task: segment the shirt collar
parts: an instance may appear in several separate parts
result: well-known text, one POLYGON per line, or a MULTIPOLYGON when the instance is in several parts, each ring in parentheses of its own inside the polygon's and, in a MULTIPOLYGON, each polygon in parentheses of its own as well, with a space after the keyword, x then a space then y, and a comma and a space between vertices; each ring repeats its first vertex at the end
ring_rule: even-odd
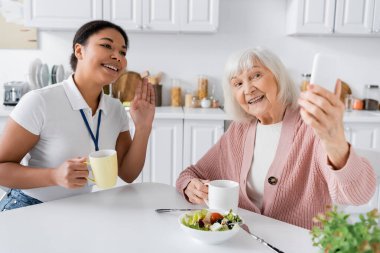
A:
MULTIPOLYGON (((73 76, 74 75, 70 75, 70 77, 64 81, 64 82, 63 86, 67 97, 74 111, 75 110, 86 109, 90 109, 89 105, 87 103, 80 92, 74 81, 73 76)), ((107 114, 107 107, 105 101, 105 95, 103 91, 102 91, 100 100, 98 108, 98 110, 100 109, 105 114, 107 114)))

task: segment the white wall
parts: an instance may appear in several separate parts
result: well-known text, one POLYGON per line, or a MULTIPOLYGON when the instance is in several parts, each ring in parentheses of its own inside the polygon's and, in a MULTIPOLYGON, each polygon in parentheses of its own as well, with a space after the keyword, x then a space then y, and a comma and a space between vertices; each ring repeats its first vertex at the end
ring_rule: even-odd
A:
MULTIPOLYGON (((127 55, 130 70, 141 71, 148 69, 153 73, 160 71, 165 73, 163 99, 165 104, 169 103, 169 91, 170 83, 169 79, 175 77, 181 79, 184 89, 195 89, 197 74, 204 74, 210 76, 210 83, 218 85, 216 92, 218 98, 223 97, 220 84, 224 63, 229 54, 237 50, 262 45, 276 52, 287 66, 295 80, 299 81, 300 73, 311 72, 312 59, 315 52, 332 52, 340 54, 345 63, 341 78, 352 87, 356 96, 362 96, 363 85, 369 83, 380 83, 380 38, 330 37, 290 37, 285 35, 285 0, 220 0, 220 22, 219 31, 214 34, 154 34, 128 33, 130 38, 130 49, 127 55)), ((71 44, 74 32, 52 32, 44 31, 39 34, 40 50, 0 50, 0 83, 11 80, 24 80, 30 63, 34 58, 38 57, 51 66, 55 64, 63 64, 68 70, 69 66, 68 61, 71 50, 71 44)), ((0 32, 0 36, 6 36, 0 32)))

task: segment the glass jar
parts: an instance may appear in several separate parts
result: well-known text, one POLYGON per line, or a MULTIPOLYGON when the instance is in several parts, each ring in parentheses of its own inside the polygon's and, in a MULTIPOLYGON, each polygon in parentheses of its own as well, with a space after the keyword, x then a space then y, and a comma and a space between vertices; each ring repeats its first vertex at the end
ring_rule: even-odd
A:
POLYGON ((199 100, 201 100, 208 97, 208 80, 205 76, 201 75, 198 78, 198 96, 199 100))
POLYGON ((307 86, 308 86, 310 82, 311 74, 309 73, 304 73, 300 75, 302 76, 302 77, 301 81, 300 88, 301 91, 305 91, 307 90, 307 86))
POLYGON ((172 79, 171 97, 171 106, 178 107, 182 105, 181 96, 181 88, 178 79, 172 79))
POLYGON ((378 110, 379 108, 380 90, 379 85, 369 84, 364 86, 364 99, 363 101, 364 103, 364 110, 378 110))

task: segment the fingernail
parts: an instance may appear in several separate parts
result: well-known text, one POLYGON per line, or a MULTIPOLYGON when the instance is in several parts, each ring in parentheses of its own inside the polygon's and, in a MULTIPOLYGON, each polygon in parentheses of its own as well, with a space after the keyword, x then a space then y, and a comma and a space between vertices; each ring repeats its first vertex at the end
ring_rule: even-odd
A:
POLYGON ((309 90, 313 89, 314 85, 313 84, 309 84, 307 87, 308 91, 309 90))

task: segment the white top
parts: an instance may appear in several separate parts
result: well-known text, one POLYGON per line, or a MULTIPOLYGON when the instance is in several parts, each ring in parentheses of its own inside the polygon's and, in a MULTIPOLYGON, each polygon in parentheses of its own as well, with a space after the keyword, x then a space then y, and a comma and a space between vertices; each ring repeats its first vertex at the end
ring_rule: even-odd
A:
MULTIPOLYGON (((97 111, 93 117, 91 109, 87 104, 75 84, 71 76, 68 79, 60 83, 42 88, 38 90, 34 90, 24 95, 10 116, 14 120, 24 128, 33 134, 41 136, 38 142, 29 152, 31 157, 28 164, 30 167, 56 168, 61 165, 64 161, 81 156, 88 156, 88 154, 95 150, 94 143, 89 133, 79 110, 83 109, 93 133, 96 134, 99 110, 102 110, 102 114, 99 135, 99 149, 115 149, 116 145, 116 141, 120 133, 129 130, 128 119, 127 114, 120 101, 102 93, 99 105, 97 111)), ((44 202, 69 196, 91 191, 92 185, 78 189, 67 189, 59 186, 30 189, 23 190, 26 194, 44 202)))
MULTIPOLYGON (((233 238, 221 244, 211 245, 195 242, 181 227, 177 218, 185 212, 178 212, 157 214, 154 210, 158 208, 201 208, 206 206, 194 205, 188 202, 177 191, 174 187, 165 184, 151 183, 134 184, 128 185, 98 192, 63 199, 3 212, 0 215, 0 228, 1 252, 24 253, 39 253, 43 252, 66 253, 103 253, 107 252, 118 253, 132 252, 199 253, 268 253, 273 252, 248 235, 244 230, 240 230, 233 238)), ((238 213, 251 231, 284 252, 290 253, 299 252, 316 253, 320 251, 312 246, 311 237, 308 230, 239 208, 238 213)))
POLYGON ((255 146, 253 158, 253 162, 251 168, 249 172, 247 183, 247 192, 252 201, 256 204, 258 208, 261 208, 263 200, 264 188, 268 171, 271 165, 275 155, 279 141, 282 127, 282 122, 268 125, 257 124, 255 146))

